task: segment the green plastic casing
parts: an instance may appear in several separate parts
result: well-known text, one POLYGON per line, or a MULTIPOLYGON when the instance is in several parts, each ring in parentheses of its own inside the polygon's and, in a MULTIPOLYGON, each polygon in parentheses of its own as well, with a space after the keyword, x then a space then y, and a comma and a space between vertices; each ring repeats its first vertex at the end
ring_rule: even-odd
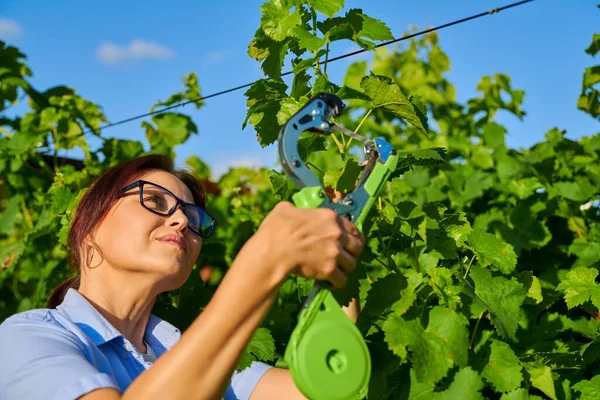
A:
MULTIPOLYGON (((371 361, 369 351, 361 333, 344 312, 329 290, 325 287, 321 286, 308 306, 300 312, 297 325, 291 335, 284 357, 296 386, 309 400, 360 400, 367 396, 371 372, 371 361)), ((396 167, 398 159, 397 154, 391 154, 385 163, 378 162, 362 187, 369 195, 359 215, 354 222, 358 229, 362 231, 362 224, 373 203, 380 193, 385 183, 396 167)), ((305 187, 291 197, 298 208, 318 208, 322 206, 327 195, 322 187, 305 187)))

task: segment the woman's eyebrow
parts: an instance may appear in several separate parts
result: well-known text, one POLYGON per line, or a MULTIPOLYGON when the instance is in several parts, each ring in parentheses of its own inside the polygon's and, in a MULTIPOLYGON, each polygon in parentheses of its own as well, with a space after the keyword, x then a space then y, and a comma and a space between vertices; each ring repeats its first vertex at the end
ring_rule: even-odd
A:
POLYGON ((195 205, 195 201, 193 197, 193 195, 191 199, 187 199, 186 197, 177 195, 173 192, 170 193, 172 193, 179 199, 186 203, 195 205))

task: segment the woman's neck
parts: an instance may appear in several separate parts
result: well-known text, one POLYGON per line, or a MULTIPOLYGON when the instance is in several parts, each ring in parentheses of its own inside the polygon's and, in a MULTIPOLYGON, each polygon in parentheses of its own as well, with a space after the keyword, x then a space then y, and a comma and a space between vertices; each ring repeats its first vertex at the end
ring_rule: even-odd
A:
POLYGON ((107 285, 106 282, 98 279, 86 280, 84 277, 78 290, 101 314, 105 318, 139 350, 145 352, 146 346, 143 340, 146 327, 151 311, 156 299, 156 295, 150 288, 136 287, 134 283, 128 280, 125 288, 114 284, 107 285))

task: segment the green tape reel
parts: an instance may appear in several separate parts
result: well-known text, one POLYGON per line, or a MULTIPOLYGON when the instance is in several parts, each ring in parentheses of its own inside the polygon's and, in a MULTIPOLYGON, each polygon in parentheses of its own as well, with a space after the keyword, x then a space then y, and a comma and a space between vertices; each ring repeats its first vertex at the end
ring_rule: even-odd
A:
POLYGON ((312 400, 359 400, 366 397, 371 373, 371 362, 369 352, 361 333, 344 312, 329 290, 320 289, 307 308, 301 312, 298 324, 292 335, 284 357, 289 366, 296 385, 305 396, 312 400))

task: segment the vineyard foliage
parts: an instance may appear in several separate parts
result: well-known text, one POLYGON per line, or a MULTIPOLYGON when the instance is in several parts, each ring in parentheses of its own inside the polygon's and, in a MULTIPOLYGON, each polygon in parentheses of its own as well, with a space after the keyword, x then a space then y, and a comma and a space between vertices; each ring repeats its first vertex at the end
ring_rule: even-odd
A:
MULTIPOLYGON (((248 112, 239 119, 246 135, 252 126, 262 147, 273 144, 283 123, 317 92, 335 93, 349 105, 337 122, 366 136, 386 138, 400 153, 400 163, 364 228, 368 243, 349 284, 335 294, 343 305, 356 295, 363 309, 356 324, 367 340, 373 362, 369 399, 481 399, 596 399, 600 394, 600 286, 597 280, 600 264, 600 133, 571 140, 560 127, 549 127, 544 141, 519 151, 506 146, 506 129, 494 119, 498 113, 509 113, 520 119, 527 117, 522 105, 525 92, 512 86, 510 77, 500 73, 479 79, 477 96, 464 103, 457 102, 454 85, 445 78, 451 66, 435 32, 414 38, 396 47, 374 49, 376 43, 394 38, 389 27, 356 8, 340 15, 344 0, 271 0, 263 5, 261 23, 248 47, 248 55, 259 62, 266 76, 246 91, 248 112), (372 62, 359 61, 350 65, 342 82, 330 82, 326 62, 331 42, 349 40, 375 53, 372 62), (285 84, 281 72, 287 60, 293 67, 294 77, 285 84)), ((66 263, 65 239, 76 203, 95 176, 111 165, 150 152, 172 155, 194 134, 204 134, 188 115, 167 111, 142 122, 147 142, 108 138, 98 128, 108 120, 100 106, 81 97, 70 87, 58 86, 40 92, 30 84, 31 72, 20 50, 0 41, 0 320, 17 312, 43 306, 52 287, 72 273, 66 263), (81 162, 66 161, 57 155, 75 147, 85 155, 81 162), (26 98, 28 111, 13 117, 7 109, 26 98), (91 136, 102 144, 95 149, 89 146, 91 136)), ((208 209, 220 222, 214 238, 206 241, 192 277, 179 291, 162 294, 154 312, 184 329, 203 309, 239 250, 278 201, 288 200, 298 188, 279 170, 234 168, 212 183, 210 167, 194 155, 185 164, 208 183, 208 209)), ((301 156, 335 198, 351 191, 361 171, 361 146, 335 133, 328 137, 306 135, 299 143, 301 156)), ((241 369, 256 359, 284 367, 282 356, 300 306, 313 282, 291 276, 281 288, 279 297, 239 363, 241 369)), ((598 120, 600 115, 600 65, 584 71, 581 96, 574 106, 598 120)), ((155 105, 153 109, 200 97, 198 78, 192 73, 184 78, 182 91, 155 105)), ((600 34, 595 34, 586 52, 593 57, 600 51, 600 34)))

